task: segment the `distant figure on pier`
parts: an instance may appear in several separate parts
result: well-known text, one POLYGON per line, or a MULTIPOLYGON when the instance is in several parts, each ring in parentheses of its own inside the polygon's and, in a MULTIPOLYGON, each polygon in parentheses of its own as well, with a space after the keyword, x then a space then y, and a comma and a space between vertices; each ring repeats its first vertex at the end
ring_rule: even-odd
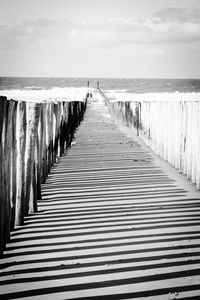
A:
POLYGON ((90 92, 88 92, 86 96, 87 100, 89 98, 92 98, 92 93, 90 92))
POLYGON ((97 83, 97 88, 99 91, 99 80, 97 83))

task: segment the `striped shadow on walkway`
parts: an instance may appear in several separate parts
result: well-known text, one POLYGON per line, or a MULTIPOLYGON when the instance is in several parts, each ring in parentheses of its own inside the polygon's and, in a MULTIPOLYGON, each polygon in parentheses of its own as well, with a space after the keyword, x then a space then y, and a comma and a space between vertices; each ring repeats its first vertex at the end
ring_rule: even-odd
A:
POLYGON ((181 175, 177 175, 175 170, 163 163, 136 139, 128 137, 112 120, 100 96, 96 93, 90 103, 84 120, 76 133, 73 145, 53 168, 43 189, 43 199, 39 203, 39 212, 26 218, 26 224, 13 232, 11 241, 0 264, 0 299, 128 299, 200 299, 200 211, 199 194, 191 184, 183 179, 181 175))

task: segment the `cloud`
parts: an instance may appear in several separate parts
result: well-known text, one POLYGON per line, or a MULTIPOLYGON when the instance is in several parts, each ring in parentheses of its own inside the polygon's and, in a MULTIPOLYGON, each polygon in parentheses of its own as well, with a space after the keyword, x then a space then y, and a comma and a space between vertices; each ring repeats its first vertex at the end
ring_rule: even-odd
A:
POLYGON ((107 30, 113 30, 114 32, 118 32, 124 41, 136 43, 145 43, 156 44, 163 43, 167 44, 173 43, 177 44, 186 43, 193 43, 200 42, 200 9, 189 8, 181 7, 168 7, 154 14, 151 18, 145 19, 121 19, 123 18, 116 19, 112 19, 108 22, 107 26, 107 30), (124 32, 120 34, 121 30, 124 32))
POLYGON ((172 6, 174 7, 168 7, 157 12, 149 18, 138 19, 134 18, 113 18, 103 22, 93 23, 89 21, 77 23, 72 23, 65 19, 48 19, 26 20, 20 24, 0 24, 0 35, 1 43, 0 47, 1 51, 13 51, 27 49, 30 51, 41 51, 41 49, 51 51, 56 48, 60 48, 67 53, 72 52, 80 53, 82 49, 86 49, 90 54, 94 49, 98 50, 102 49, 112 53, 112 48, 126 46, 147 45, 156 49, 160 46, 167 44, 174 44, 178 45, 190 43, 200 43, 200 9, 172 6))
POLYGON ((104 36, 104 42, 109 44, 112 42, 114 46, 125 44, 171 44, 173 43, 178 44, 193 43, 200 42, 200 9, 181 7, 169 7, 155 13, 151 18, 142 19, 130 18, 113 18, 105 22, 93 24, 87 23, 81 27, 77 25, 77 30, 85 32, 94 32, 91 34, 99 36, 99 41, 102 42, 104 36))
POLYGON ((189 8, 178 6, 171 6, 173 7, 168 7, 163 9, 159 11, 154 14, 155 16, 156 17, 165 22, 168 21, 176 22, 180 22, 185 23, 183 22, 195 23, 199 23, 200 21, 200 9, 194 8, 189 8))
POLYGON ((68 36, 70 31, 73 27, 68 20, 63 20, 40 19, 36 20, 26 20, 20 24, 0 24, 0 35, 1 43, 0 48, 9 51, 15 51, 17 47, 17 49, 26 48, 30 48, 37 44, 38 46, 42 44, 55 45, 56 41, 59 45, 63 40, 66 40, 68 36))

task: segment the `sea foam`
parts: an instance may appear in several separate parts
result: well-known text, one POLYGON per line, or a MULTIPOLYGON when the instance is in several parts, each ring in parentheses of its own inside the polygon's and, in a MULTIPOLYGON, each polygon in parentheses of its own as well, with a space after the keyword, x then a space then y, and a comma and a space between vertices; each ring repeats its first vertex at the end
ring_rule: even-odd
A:
POLYGON ((179 92, 171 92, 151 93, 130 93, 114 91, 110 91, 105 93, 105 94, 111 102, 116 101, 120 101, 124 102, 129 101, 127 102, 135 101, 140 102, 147 101, 145 102, 154 101, 200 101, 200 93, 198 92, 185 92, 187 93, 179 92))
POLYGON ((81 88, 69 87, 63 88, 55 87, 50 89, 36 90, 22 90, 18 89, 6 90, 1 90, 0 93, 1 96, 5 96, 9 99, 24 101, 33 102, 54 101, 84 101, 88 92, 88 88, 81 88))

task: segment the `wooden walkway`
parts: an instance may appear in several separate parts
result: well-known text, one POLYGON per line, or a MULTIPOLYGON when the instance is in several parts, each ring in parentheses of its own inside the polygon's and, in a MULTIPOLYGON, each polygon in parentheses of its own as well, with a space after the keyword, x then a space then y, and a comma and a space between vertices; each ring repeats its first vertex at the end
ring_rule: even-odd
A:
POLYGON ((8 246, 4 257, 0 263, 0 299, 83 299, 148 299, 152 300, 175 299, 200 299, 200 211, 199 192, 171 168, 165 165, 136 140, 129 138, 113 123, 100 95, 96 93, 88 107, 84 121, 78 130, 72 147, 53 169, 43 189, 43 200, 39 202, 39 210, 38 214, 27 217, 25 226, 18 228, 12 235, 12 241, 8 246))

